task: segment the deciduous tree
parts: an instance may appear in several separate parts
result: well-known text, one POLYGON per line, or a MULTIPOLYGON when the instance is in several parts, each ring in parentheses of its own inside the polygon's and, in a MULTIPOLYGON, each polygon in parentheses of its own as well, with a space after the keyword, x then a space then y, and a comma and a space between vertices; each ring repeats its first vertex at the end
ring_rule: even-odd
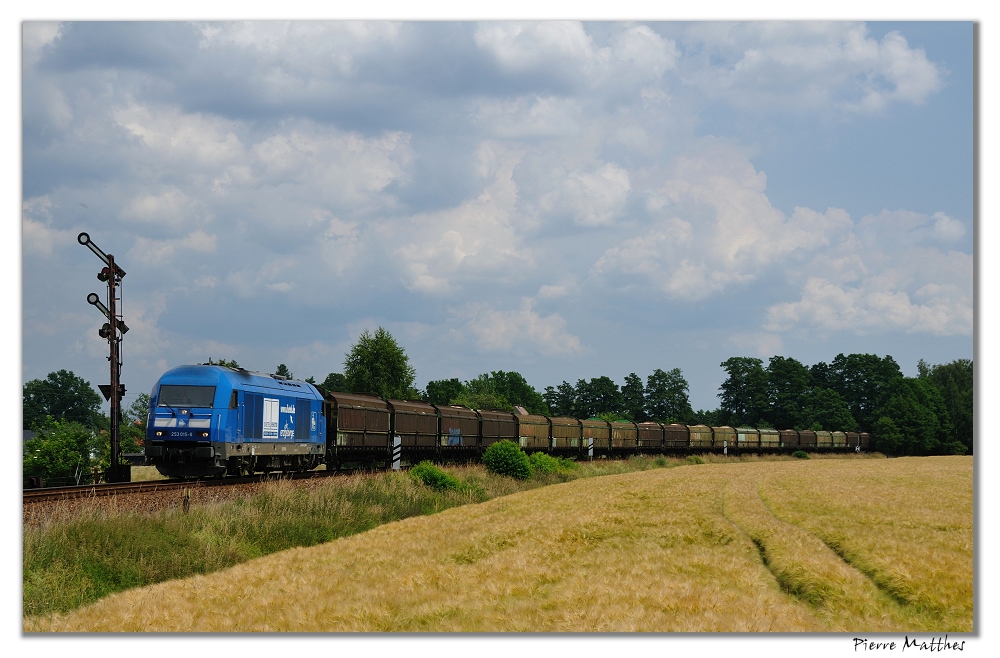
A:
POLYGON ((666 372, 659 368, 647 377, 647 383, 645 388, 646 412, 648 417, 659 422, 674 423, 687 423, 692 421, 694 414, 689 401, 689 386, 680 369, 676 368, 666 372))
POLYGON ((330 392, 349 392, 347 382, 345 376, 341 373, 329 373, 323 382, 317 385, 317 387, 330 392))
POLYGON ((36 429, 46 422, 47 418, 79 423, 89 428, 96 428, 99 423, 102 398, 87 381, 67 370, 61 370, 48 374, 45 380, 35 379, 23 384, 23 427, 29 429, 36 429))
POLYGON ((860 426, 863 431, 872 431, 875 421, 884 414, 879 411, 887 401, 893 385, 903 377, 901 370, 891 356, 879 357, 873 354, 838 354, 829 366, 821 363, 813 367, 818 376, 822 372, 825 386, 838 392, 847 404, 851 414, 860 426))
POLYGON ((803 413, 805 397, 810 392, 811 376, 808 368, 795 359, 778 356, 772 356, 769 361, 767 369, 767 396, 768 408, 766 416, 772 427, 781 428, 795 428, 804 424, 803 413))
POLYGON ((445 405, 454 404, 456 399, 464 393, 464 386, 458 378, 452 378, 445 380, 433 380, 428 382, 423 399, 435 405, 445 405))
POLYGON ((572 385, 564 380, 556 389, 550 386, 546 387, 543 397, 553 416, 558 416, 579 417, 583 414, 578 413, 576 402, 576 390, 572 385))
POLYGON ((650 419, 646 412, 646 406, 645 389, 641 379, 635 373, 631 373, 625 377, 625 384, 621 387, 622 409, 623 413, 626 417, 635 422, 644 422, 650 419))
POLYGON ((387 331, 380 327, 373 333, 364 330, 357 342, 345 357, 344 368, 344 376, 350 393, 371 392, 386 398, 404 399, 417 397, 418 393, 413 387, 415 376, 415 369, 411 366, 404 350, 387 331))
POLYGON ((918 365, 919 377, 927 380, 934 384, 940 393, 952 423, 952 441, 961 443, 966 447, 966 451, 971 454, 973 450, 974 419, 973 412, 974 390, 974 375, 973 360, 959 359, 948 364, 929 366, 922 359, 918 365))
POLYGON ((755 427, 764 425, 768 409, 767 400, 767 376, 761 359, 746 357, 732 357, 720 365, 728 372, 728 377, 720 387, 720 410, 723 416, 722 420, 726 425, 755 427))

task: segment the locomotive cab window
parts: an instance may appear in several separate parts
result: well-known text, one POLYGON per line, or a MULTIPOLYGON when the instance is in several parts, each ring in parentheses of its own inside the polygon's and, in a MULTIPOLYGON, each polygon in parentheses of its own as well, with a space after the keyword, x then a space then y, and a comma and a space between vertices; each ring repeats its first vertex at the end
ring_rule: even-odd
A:
POLYGON ((166 385, 160 385, 157 407, 200 407, 209 408, 213 407, 216 387, 210 386, 166 385))

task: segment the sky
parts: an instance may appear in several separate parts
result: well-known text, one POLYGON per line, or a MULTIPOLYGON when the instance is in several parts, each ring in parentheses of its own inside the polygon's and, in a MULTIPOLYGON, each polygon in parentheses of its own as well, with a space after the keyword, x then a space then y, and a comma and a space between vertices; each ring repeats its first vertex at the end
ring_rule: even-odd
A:
POLYGON ((123 368, 127 404, 172 366, 225 358, 265 373, 284 363, 299 379, 343 371, 344 356, 362 332, 384 326, 407 352, 421 389, 430 381, 500 370, 520 372, 537 389, 606 375, 621 385, 626 375, 681 368, 695 409, 715 409, 729 356, 793 357, 809 365, 846 353, 890 354, 910 376, 921 358, 932 364, 973 357, 973 95, 971 22, 382 21, 24 22, 22 49, 22 381, 67 368, 96 385, 108 379, 108 343, 96 334, 105 318, 86 303, 87 293, 107 291, 95 275, 103 264, 76 239, 83 230, 125 270, 123 368))

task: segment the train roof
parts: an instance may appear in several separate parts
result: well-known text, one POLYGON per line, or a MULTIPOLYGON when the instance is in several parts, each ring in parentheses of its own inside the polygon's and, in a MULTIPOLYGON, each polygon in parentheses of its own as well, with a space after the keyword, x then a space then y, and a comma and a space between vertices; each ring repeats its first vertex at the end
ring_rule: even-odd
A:
POLYGON ((251 387, 262 389, 271 389, 286 395, 322 399, 322 395, 313 385, 307 382, 225 366, 202 364, 176 366, 159 377, 158 384, 216 385, 225 382, 235 389, 251 387))

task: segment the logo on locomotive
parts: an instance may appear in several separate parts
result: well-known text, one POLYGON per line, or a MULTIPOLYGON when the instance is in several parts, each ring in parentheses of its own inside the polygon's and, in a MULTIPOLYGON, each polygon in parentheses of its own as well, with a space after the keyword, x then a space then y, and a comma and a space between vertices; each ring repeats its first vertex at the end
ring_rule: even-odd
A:
POLYGON ((296 408, 293 402, 281 402, 278 398, 263 398, 262 439, 271 439, 294 440, 295 436, 295 418, 296 408))

